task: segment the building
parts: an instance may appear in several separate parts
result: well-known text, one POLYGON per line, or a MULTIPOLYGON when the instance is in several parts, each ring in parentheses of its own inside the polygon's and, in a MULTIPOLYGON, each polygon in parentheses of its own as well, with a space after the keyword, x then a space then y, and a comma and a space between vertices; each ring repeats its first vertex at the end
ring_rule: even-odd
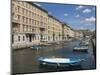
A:
POLYGON ((64 41, 68 40, 68 27, 66 23, 63 23, 62 28, 63 29, 62 32, 62 40, 64 41))
POLYGON ((12 3, 12 42, 13 46, 19 47, 28 46, 35 44, 39 44, 41 40, 42 41, 46 41, 48 40, 47 37, 48 37, 47 35, 47 31, 48 17, 48 13, 47 11, 43 9, 38 6, 36 6, 36 5, 29 2, 25 2, 17 1, 13 0, 12 3))
POLYGON ((63 36, 61 37, 63 38, 63 42, 64 41, 71 39, 75 37, 75 33, 73 29, 66 23, 63 23, 62 27, 63 31, 62 29, 63 34, 62 32, 63 36))
POLYGON ((49 16, 48 19, 48 42, 53 42, 54 38, 54 24, 53 20, 55 20, 51 17, 53 16, 47 15, 49 16))
POLYGON ((55 17, 51 15, 48 15, 48 19, 49 17, 48 22, 49 22, 48 27, 48 41, 52 41, 50 42, 55 41, 61 41, 62 39, 62 22, 61 22, 55 17))
POLYGON ((75 33, 73 29, 69 27, 68 30, 68 38, 74 38, 75 37, 75 33))
POLYGON ((77 30, 75 30, 75 38, 77 38, 78 39, 83 37, 83 33, 81 31, 77 30))
POLYGON ((35 44, 41 44, 43 43, 56 42, 64 40, 62 39, 66 40, 71 37, 74 37, 74 32, 67 24, 63 25, 63 24, 60 20, 53 16, 47 13, 49 12, 47 11, 39 6, 38 6, 34 3, 30 2, 20 1, 12 0, 12 47, 16 49, 16 48, 20 48, 29 47, 35 44))

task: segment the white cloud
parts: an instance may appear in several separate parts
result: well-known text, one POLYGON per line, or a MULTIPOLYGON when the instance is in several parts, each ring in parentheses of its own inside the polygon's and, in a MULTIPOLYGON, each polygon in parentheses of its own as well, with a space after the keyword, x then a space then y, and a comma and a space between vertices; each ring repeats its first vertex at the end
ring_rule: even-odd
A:
POLYGON ((66 14, 65 12, 64 16, 68 16, 67 12, 66 14))
POLYGON ((81 23, 88 26, 93 25, 94 25, 96 20, 95 17, 91 16, 92 17, 86 18, 85 19, 80 21, 80 23, 81 23))
POLYGON ((84 8, 83 13, 90 13, 91 11, 91 9, 85 9, 84 8))
POLYGON ((80 23, 84 23, 84 21, 80 21, 80 23))
POLYGON ((38 3, 33 3, 38 6, 42 6, 42 5, 38 3))
POLYGON ((86 18, 85 21, 86 22, 94 23, 96 21, 95 17, 91 16, 90 18, 86 18))
POLYGON ((79 6, 75 9, 78 10, 79 10, 85 7, 83 6, 79 6))
POLYGON ((79 18, 81 16, 78 14, 74 17, 79 18))
POLYGON ((51 15, 52 13, 53 12, 49 12, 47 13, 51 15))
POLYGON ((82 28, 82 30, 86 28, 84 27, 80 27, 81 30, 82 28))

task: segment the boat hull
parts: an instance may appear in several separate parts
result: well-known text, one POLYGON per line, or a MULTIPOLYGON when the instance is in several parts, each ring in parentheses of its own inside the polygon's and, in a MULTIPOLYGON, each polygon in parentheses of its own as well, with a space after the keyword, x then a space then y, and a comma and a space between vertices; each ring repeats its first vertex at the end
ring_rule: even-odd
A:
POLYGON ((82 46, 84 47, 80 46, 82 47, 75 47, 73 50, 75 51, 86 52, 88 51, 88 47, 86 46, 87 47, 82 46))
POLYGON ((88 49, 73 49, 74 51, 81 52, 87 52, 88 49))
POLYGON ((78 66, 80 65, 82 60, 72 60, 69 62, 63 62, 65 63, 61 62, 55 62, 45 61, 43 60, 47 58, 40 58, 39 61, 40 65, 42 66, 55 67, 60 67, 64 68, 65 67, 78 66))

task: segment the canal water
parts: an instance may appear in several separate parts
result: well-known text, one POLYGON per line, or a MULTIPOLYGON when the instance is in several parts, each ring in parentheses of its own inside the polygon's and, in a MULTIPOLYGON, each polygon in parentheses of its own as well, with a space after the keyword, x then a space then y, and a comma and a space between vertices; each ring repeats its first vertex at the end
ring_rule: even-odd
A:
POLYGON ((12 59, 13 68, 12 69, 13 73, 34 73, 41 72, 39 73, 44 72, 51 72, 62 71, 66 71, 81 70, 88 70, 97 68, 95 66, 94 58, 93 53, 92 47, 90 42, 89 48, 88 51, 89 52, 77 52, 73 51, 73 49, 76 45, 77 47, 80 41, 70 41, 72 42, 67 42, 62 44, 56 45, 47 46, 43 46, 41 49, 37 50, 33 50, 30 48, 23 49, 17 50, 13 50, 12 55, 13 58, 12 59), (84 60, 81 64, 81 66, 74 67, 70 67, 61 69, 57 68, 56 69, 51 67, 51 69, 49 66, 49 68, 42 66, 40 66, 38 60, 36 60, 40 57, 61 57, 63 58, 74 57, 82 59, 84 59, 84 60))

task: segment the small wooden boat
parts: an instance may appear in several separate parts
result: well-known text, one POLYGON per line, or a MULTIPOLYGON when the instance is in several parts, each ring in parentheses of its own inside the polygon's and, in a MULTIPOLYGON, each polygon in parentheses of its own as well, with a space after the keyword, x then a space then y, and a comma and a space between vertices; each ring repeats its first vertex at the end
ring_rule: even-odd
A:
POLYGON ((74 47, 74 49, 72 50, 77 51, 85 51, 85 53, 88 49, 88 46, 80 46, 78 47, 74 47))
POLYGON ((46 58, 40 57, 38 60, 41 65, 49 66, 58 67, 67 67, 80 65, 82 60, 77 58, 72 59, 74 58, 51 58, 53 57, 49 58, 46 58))
POLYGON ((42 44, 39 46, 50 46, 52 44, 42 44))
POLYGON ((37 45, 33 45, 35 46, 29 47, 35 50, 36 49, 37 50, 41 48, 41 47, 37 45))

